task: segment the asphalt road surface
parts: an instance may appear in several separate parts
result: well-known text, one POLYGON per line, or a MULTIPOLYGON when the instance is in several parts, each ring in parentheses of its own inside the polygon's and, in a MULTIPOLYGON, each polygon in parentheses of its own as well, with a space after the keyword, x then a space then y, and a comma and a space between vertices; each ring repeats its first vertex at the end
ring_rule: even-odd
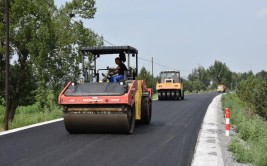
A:
POLYGON ((153 101, 153 111, 152 120, 150 125, 145 125, 137 124, 133 135, 119 134, 82 134, 72 135, 66 132, 63 121, 32 128, 9 134, 0 136, 0 165, 16 165, 20 166, 27 165, 64 165, 109 166, 174 166, 190 166, 192 161, 199 130, 206 111, 213 98, 218 94, 214 93, 186 95, 185 100, 175 101, 153 101))

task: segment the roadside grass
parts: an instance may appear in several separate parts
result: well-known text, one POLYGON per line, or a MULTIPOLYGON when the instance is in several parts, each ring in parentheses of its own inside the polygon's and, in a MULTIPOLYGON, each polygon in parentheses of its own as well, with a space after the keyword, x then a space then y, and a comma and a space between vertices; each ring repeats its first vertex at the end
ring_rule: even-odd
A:
POLYGON ((231 115, 231 128, 237 133, 232 136, 231 141, 228 148, 233 153, 235 158, 238 162, 245 163, 251 163, 257 166, 266 166, 267 164, 267 121, 253 113, 254 111, 249 109, 244 102, 241 101, 235 93, 230 93, 232 94, 227 94, 222 96, 222 102, 223 108, 229 107, 231 115))
MULTIPOLYGON (((18 107, 13 121, 9 125, 9 129, 12 129, 21 127, 42 122, 59 118, 61 118, 63 114, 62 113, 62 109, 60 106, 56 105, 52 105, 49 107, 44 108, 46 109, 40 110, 37 102, 35 104, 28 106, 24 106, 18 107)), ((1 106, 0 107, 0 131, 4 131, 4 121, 5 111, 5 107, 1 106)))
POLYGON ((152 96, 152 100, 154 100, 158 99, 158 93, 154 93, 152 96))

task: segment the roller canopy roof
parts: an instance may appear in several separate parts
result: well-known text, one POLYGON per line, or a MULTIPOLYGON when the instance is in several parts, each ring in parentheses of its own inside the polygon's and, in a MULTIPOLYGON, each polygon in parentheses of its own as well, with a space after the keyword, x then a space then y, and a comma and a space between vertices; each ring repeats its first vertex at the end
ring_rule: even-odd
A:
POLYGON ((130 46, 99 46, 97 47, 82 47, 80 50, 80 51, 85 52, 89 52, 95 55, 106 54, 118 54, 122 52, 128 53, 132 53, 137 54, 138 52, 139 51, 135 48, 130 46))

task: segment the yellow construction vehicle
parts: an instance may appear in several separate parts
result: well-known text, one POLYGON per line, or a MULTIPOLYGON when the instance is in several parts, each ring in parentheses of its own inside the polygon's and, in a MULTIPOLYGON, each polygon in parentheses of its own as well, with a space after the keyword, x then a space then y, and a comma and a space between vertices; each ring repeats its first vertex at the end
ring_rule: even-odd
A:
POLYGON ((226 87, 222 84, 221 84, 217 86, 217 92, 220 93, 225 93, 226 87))
POLYGON ((158 100, 175 100, 184 99, 184 92, 183 85, 182 81, 180 77, 180 73, 179 71, 175 71, 171 70, 173 71, 162 71, 160 74, 160 78, 158 81, 156 85, 156 89, 158 93, 158 100))

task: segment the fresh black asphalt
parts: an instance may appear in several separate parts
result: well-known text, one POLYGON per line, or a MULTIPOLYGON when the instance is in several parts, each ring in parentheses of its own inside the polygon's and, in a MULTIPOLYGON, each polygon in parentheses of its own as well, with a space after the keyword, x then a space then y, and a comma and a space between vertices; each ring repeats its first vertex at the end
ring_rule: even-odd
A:
POLYGON ((77 134, 72 135, 66 132, 63 121, 32 128, 9 134, 0 136, 0 166, 8 166, 13 165, 24 166, 61 165, 70 166, 74 165, 97 166, 151 166, 190 166, 193 156, 199 130, 206 111, 213 98, 218 94, 215 93, 207 93, 203 94, 186 95, 185 100, 175 101, 153 101, 153 112, 151 124, 147 125, 137 124, 133 135, 119 134, 77 134))

